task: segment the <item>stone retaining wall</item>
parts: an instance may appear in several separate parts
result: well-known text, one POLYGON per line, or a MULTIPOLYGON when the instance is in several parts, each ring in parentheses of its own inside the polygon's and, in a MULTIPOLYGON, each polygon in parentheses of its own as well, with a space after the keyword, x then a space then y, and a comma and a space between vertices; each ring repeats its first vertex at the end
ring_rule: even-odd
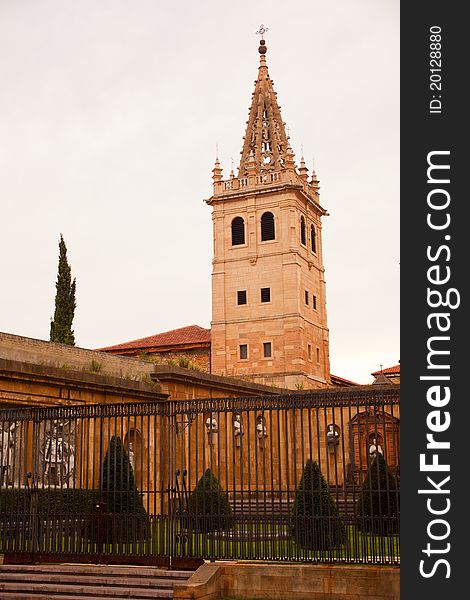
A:
POLYGON ((201 566, 187 582, 175 585, 173 600, 218 600, 225 597, 231 599, 312 600, 400 600, 400 571, 398 567, 324 565, 260 564, 231 562, 212 564, 207 563, 201 566))
POLYGON ((114 377, 138 381, 150 381, 150 375, 154 370, 154 364, 133 358, 112 355, 104 352, 74 347, 63 344, 19 336, 0 332, 0 358, 38 365, 89 372, 93 372, 114 377))

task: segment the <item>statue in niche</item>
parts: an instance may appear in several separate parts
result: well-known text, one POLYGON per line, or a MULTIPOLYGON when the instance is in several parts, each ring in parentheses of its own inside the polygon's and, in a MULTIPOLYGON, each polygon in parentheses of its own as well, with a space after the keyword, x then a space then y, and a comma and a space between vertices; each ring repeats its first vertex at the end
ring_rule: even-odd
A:
POLYGON ((338 428, 332 424, 328 424, 328 429, 326 435, 327 446, 330 453, 334 453, 339 442, 340 435, 339 434, 338 428))
POLYGON ((383 451, 381 446, 378 442, 376 437, 372 437, 371 443, 369 447, 369 456, 372 461, 378 454, 379 454, 383 455, 383 451))
POLYGON ((134 473, 135 473, 135 454, 133 450, 133 446, 132 442, 129 442, 128 447, 128 454, 129 462, 131 466, 134 473))
POLYGON ((216 435, 218 431, 218 423, 216 418, 212 415, 212 416, 207 417, 205 424, 208 436, 209 443, 213 443, 216 435))
POLYGON ((267 429, 263 415, 259 415, 257 419, 257 423, 256 428, 257 436, 259 440, 260 447, 264 449, 265 439, 268 436, 267 429))
POLYGON ((15 450, 17 439, 17 433, 19 429, 20 423, 19 421, 14 421, 10 423, 0 423, 0 486, 5 485, 12 485, 13 483, 12 477, 13 473, 13 468, 15 460, 15 450))
POLYGON ((234 415, 233 426, 233 433, 235 440, 235 445, 236 447, 240 447, 241 443, 241 437, 244 435, 242 431, 241 419, 241 415, 237 413, 237 414, 234 415))
POLYGON ((209 433, 217 433, 218 429, 218 424, 216 419, 213 415, 212 417, 208 417, 206 420, 206 428, 209 433))

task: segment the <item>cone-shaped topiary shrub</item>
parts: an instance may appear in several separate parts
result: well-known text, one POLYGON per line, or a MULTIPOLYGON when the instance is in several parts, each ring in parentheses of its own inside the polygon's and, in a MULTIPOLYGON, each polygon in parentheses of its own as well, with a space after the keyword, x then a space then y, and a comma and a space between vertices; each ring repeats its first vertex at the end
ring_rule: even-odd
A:
POLYGON ((316 461, 309 459, 305 465, 301 480, 296 491, 292 512, 292 534, 297 544, 306 549, 320 550, 338 547, 345 541, 346 532, 344 524, 338 514, 337 507, 330 494, 328 486, 316 461))
POLYGON ((137 488, 133 471, 128 455, 119 436, 112 436, 102 465, 101 484, 104 518, 102 522, 104 529, 101 539, 108 543, 136 541, 148 537, 149 526, 148 517, 142 502, 141 494, 137 488))
POLYGON ((356 525, 362 532, 383 535, 397 534, 399 530, 399 487, 396 479, 388 467, 383 455, 378 453, 370 465, 356 505, 356 525))
POLYGON ((201 532, 205 533, 211 531, 229 529, 233 522, 232 509, 228 499, 227 493, 222 490, 217 479, 209 468, 208 468, 199 480, 189 499, 189 511, 188 520, 190 528, 197 532, 201 532))

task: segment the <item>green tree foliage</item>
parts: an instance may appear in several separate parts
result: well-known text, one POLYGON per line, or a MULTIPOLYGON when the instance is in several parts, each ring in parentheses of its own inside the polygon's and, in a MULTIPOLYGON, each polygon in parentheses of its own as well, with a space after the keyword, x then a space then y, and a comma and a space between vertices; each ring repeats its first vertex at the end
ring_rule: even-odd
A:
POLYGON ((71 269, 67 260, 67 249, 61 233, 59 245, 59 256, 58 273, 56 285, 55 310, 53 319, 50 328, 50 341, 62 343, 73 346, 75 345, 74 331, 72 329, 72 325, 76 304, 76 280, 71 278, 71 269))
POLYGON ((396 534, 399 530, 399 486, 396 479, 390 470, 382 454, 378 453, 370 465, 356 505, 356 525, 362 532, 384 535, 396 534))
POLYGON ((143 505, 141 495, 136 484, 133 470, 127 453, 119 436, 114 435, 111 439, 105 456, 102 469, 101 480, 102 499, 104 503, 104 512, 106 516, 106 525, 105 538, 107 542, 131 541, 145 538, 148 534, 148 516, 143 505))
POLYGON ((222 490, 217 479, 209 468, 208 468, 199 480, 196 487, 191 494, 189 500, 189 522, 194 530, 201 532, 206 532, 231 528, 233 522, 232 509, 228 499, 227 493, 222 490))
POLYGON ((296 491, 292 512, 292 534, 297 544, 306 549, 316 550, 333 548, 342 544, 345 539, 345 527, 338 513, 336 505, 330 495, 328 485, 324 478, 317 462, 309 459, 305 465, 301 479, 296 491))

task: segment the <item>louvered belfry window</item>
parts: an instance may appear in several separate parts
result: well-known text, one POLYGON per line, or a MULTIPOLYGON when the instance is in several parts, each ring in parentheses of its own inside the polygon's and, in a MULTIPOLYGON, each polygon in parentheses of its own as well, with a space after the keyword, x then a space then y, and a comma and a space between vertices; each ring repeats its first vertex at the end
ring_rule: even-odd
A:
POLYGON ((261 218, 261 241, 274 240, 275 238, 275 230, 274 215, 270 212, 265 212, 261 218))
POLYGON ((245 225, 244 221, 242 217, 235 217, 232 222, 232 245, 241 245, 245 244, 245 225))
POLYGON ((306 229, 305 220, 304 216, 301 216, 300 223, 300 230, 301 244, 306 245, 306 229))
POLYGON ((313 253, 316 253, 316 231, 314 225, 311 225, 311 249, 313 253))

